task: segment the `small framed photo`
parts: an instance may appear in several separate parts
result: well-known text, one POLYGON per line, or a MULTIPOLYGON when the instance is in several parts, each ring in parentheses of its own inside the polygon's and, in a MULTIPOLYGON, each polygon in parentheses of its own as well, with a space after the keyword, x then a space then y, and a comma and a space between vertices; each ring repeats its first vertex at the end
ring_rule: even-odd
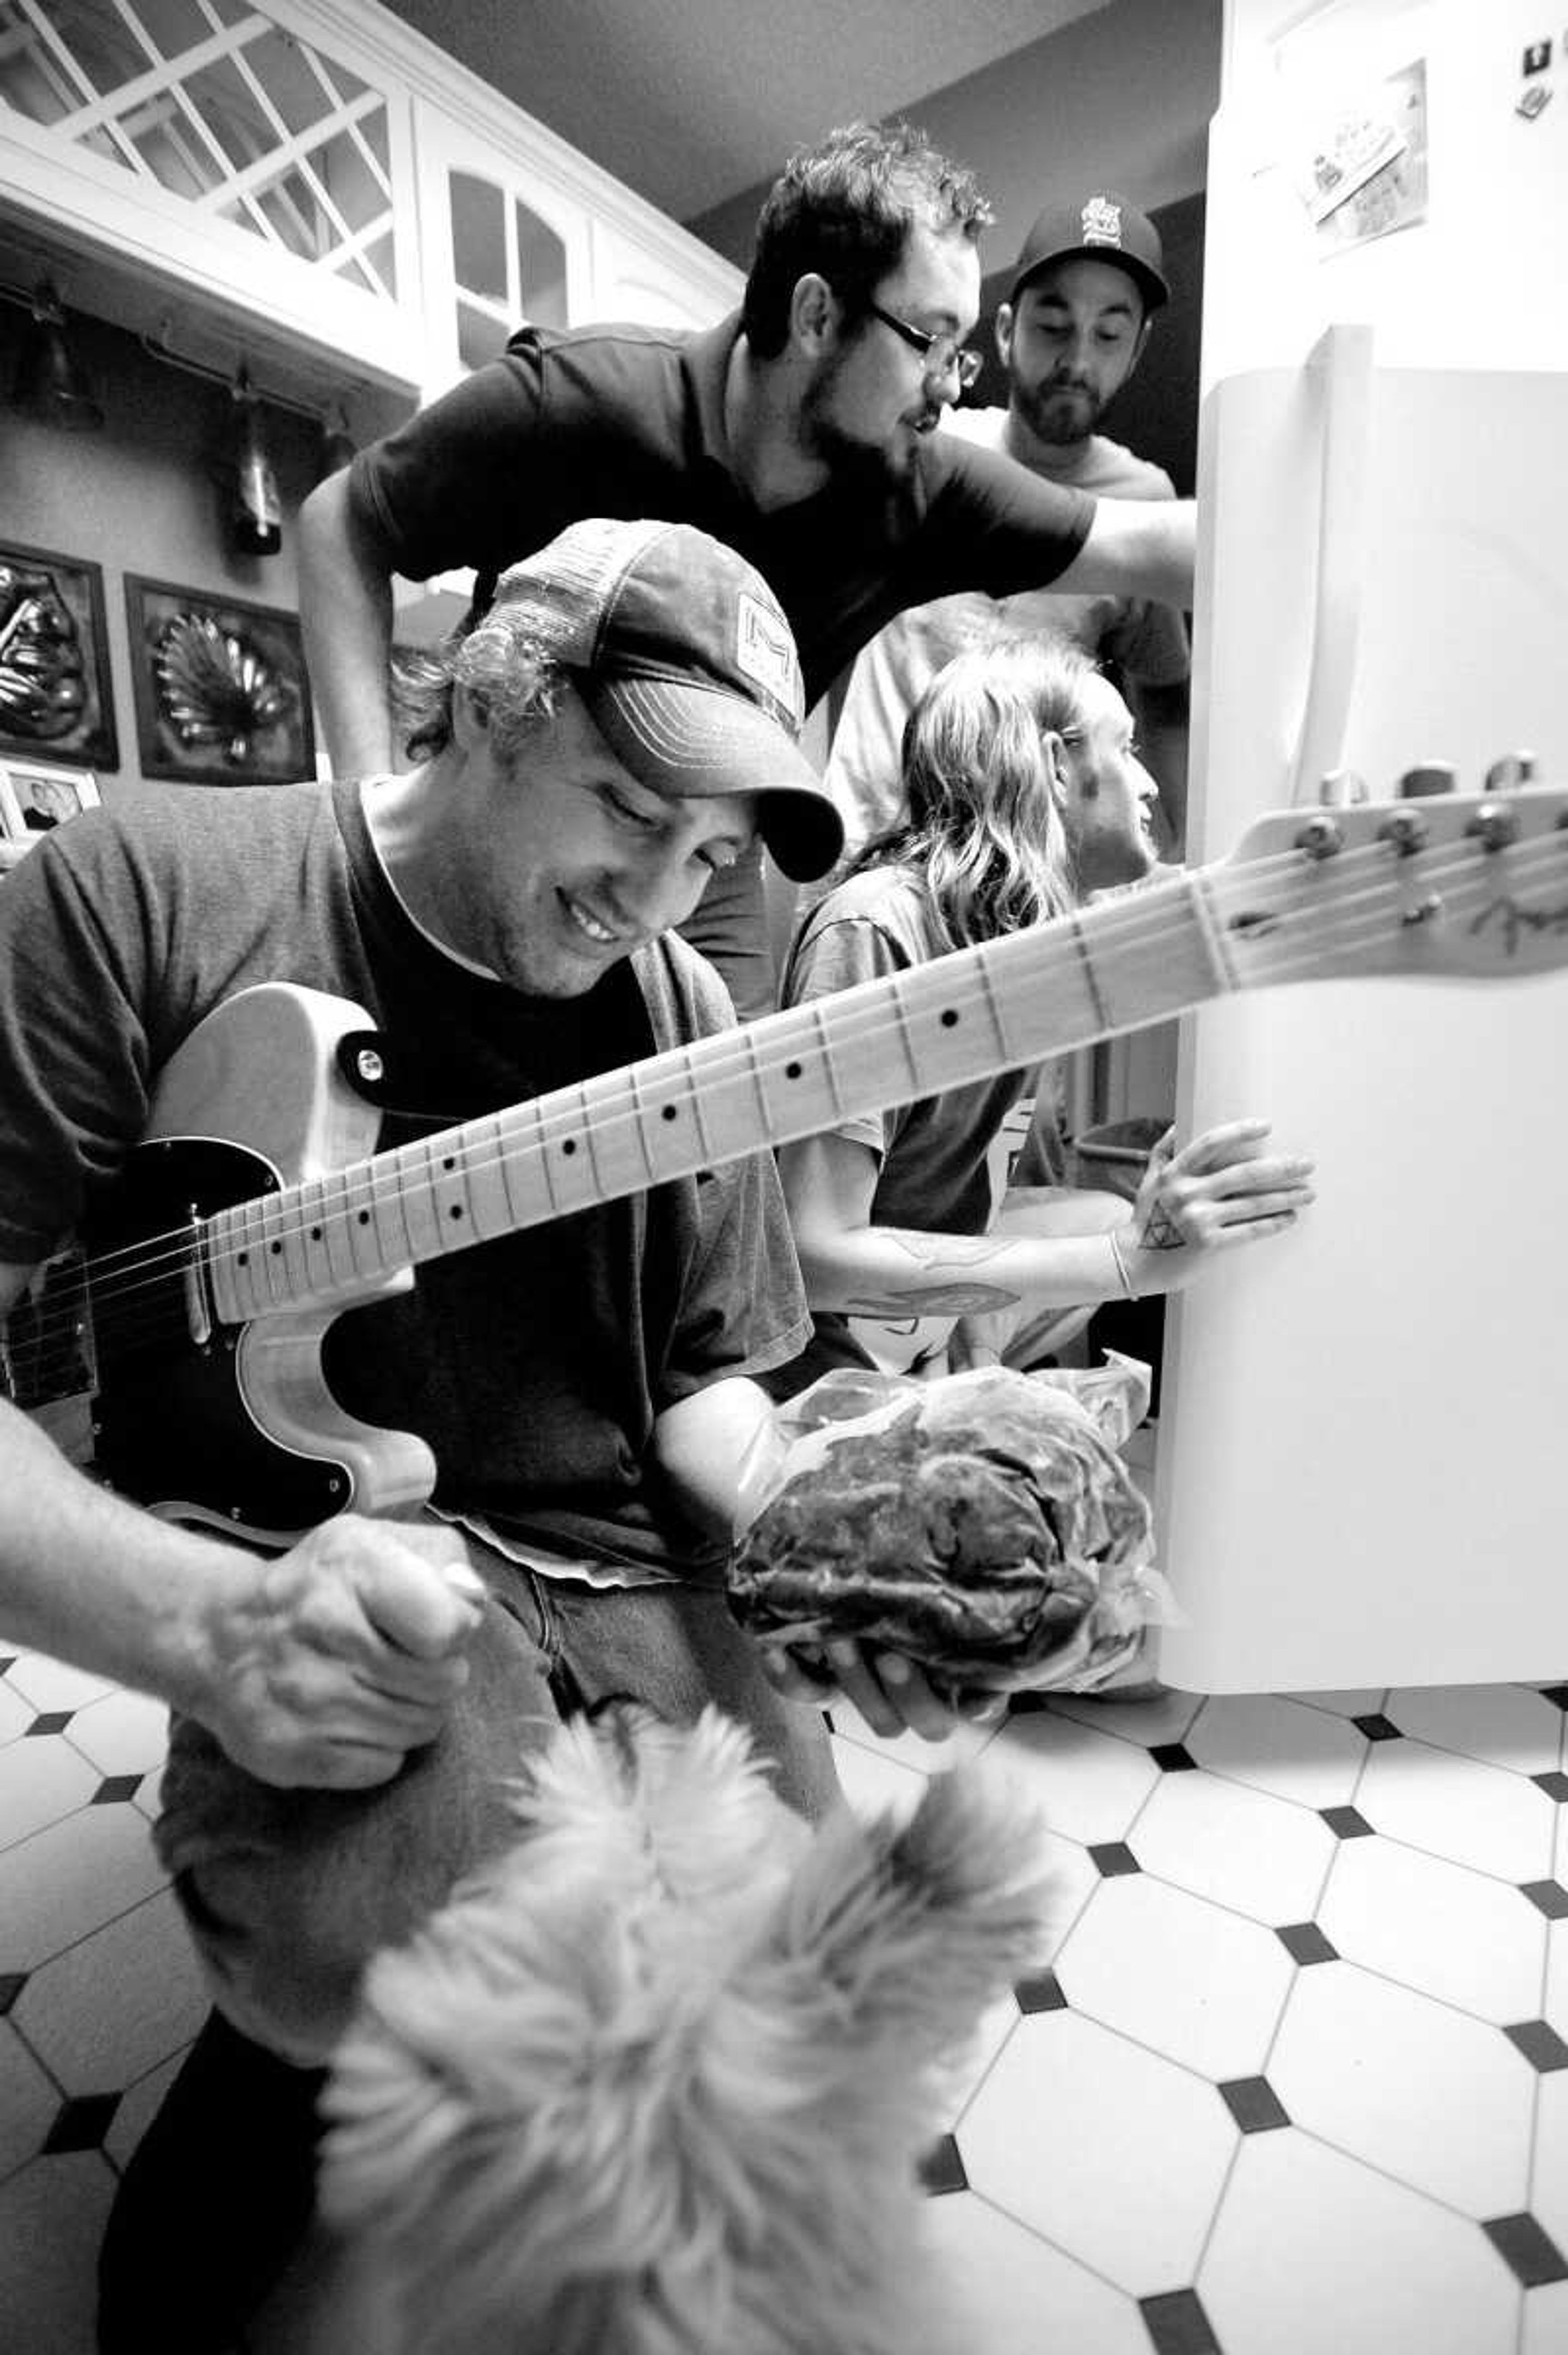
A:
POLYGON ((308 780, 315 775, 315 739, 300 625, 295 615, 237 599, 128 575, 125 583, 141 772, 144 777, 177 782, 241 785, 308 780))
POLYGON ((105 633, 102 570, 93 562, 27 546, 0 542, 0 757, 77 764, 91 770, 115 770, 120 763, 105 633))
POLYGON ((12 762, 0 771, 0 837, 27 843, 87 808, 100 805, 101 796, 94 778, 90 772, 43 762, 12 762))

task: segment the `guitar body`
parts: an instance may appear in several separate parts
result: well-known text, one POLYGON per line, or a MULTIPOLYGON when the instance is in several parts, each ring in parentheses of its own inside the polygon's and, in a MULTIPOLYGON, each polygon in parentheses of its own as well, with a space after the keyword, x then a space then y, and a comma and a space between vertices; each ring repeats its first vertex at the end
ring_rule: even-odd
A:
MULTIPOLYGON (((286 985, 262 985, 231 997, 199 1024, 161 1075, 146 1135, 129 1158, 107 1219, 92 1230, 96 1463, 114 1487, 169 1518, 219 1525, 258 1540, 284 1540, 344 1509, 385 1513, 421 1502, 434 1483, 431 1451, 413 1434, 378 1429, 344 1413, 328 1391, 320 1361, 323 1338, 347 1298, 324 1308, 290 1308, 236 1326, 205 1312, 199 1266, 185 1241, 196 1220, 336 1169, 373 1152, 379 1118, 342 1080, 334 1056, 344 1032, 368 1027, 364 1010, 346 1001, 286 985), (148 1273, 116 1274, 133 1253, 148 1273)), ((356 1299, 381 1297, 413 1282, 408 1270, 365 1286, 356 1299)))

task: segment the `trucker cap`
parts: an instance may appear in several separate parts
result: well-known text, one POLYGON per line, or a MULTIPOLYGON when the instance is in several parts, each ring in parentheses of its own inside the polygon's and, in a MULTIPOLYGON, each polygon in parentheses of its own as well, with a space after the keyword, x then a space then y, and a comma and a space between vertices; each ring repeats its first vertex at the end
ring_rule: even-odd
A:
POLYGON ((737 552, 693 526, 660 520, 592 518, 573 523, 540 550, 504 570, 496 584, 494 606, 522 614, 544 650, 571 671, 591 715, 620 761, 645 786, 671 797, 757 794, 759 832, 780 869, 790 880, 810 881, 827 872, 841 854, 844 830, 837 806, 798 746, 805 703, 797 652, 786 617, 763 578, 737 552))
POLYGON ((1009 300, 1014 302, 1026 281, 1040 269, 1057 261, 1081 257, 1115 261, 1125 268, 1140 288, 1148 312, 1168 302, 1169 290, 1163 273, 1163 250, 1160 236, 1149 218, 1118 195, 1096 191, 1071 201, 1056 202, 1042 210, 1027 237, 1015 267, 1009 300))

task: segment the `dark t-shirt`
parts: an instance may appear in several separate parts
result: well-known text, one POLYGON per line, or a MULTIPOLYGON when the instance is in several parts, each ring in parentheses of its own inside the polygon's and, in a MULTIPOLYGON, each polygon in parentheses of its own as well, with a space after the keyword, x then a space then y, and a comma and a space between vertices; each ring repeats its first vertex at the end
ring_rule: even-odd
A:
MULTIPOLYGON (((410 1110, 384 1120, 383 1147, 724 1028, 730 1009, 710 972, 677 941, 661 940, 577 1001, 532 1001, 445 958, 404 916, 370 847, 356 785, 146 791, 56 830, 0 890, 0 1259, 35 1263, 91 1219, 150 1119, 158 1073, 207 1012, 253 983, 284 980, 357 1002, 395 1045, 397 1097, 410 1110)), ((655 1416, 722 1375, 762 1370, 798 1349, 807 1324, 771 1155, 759 1155, 428 1263, 411 1293, 338 1315, 323 1348, 330 1388, 344 1408, 372 1423, 417 1432, 435 1451, 439 1504, 489 1518, 503 1536, 647 1570, 712 1562, 644 1460, 655 1416)))
POLYGON ((483 578, 541 547, 570 523, 589 515, 665 517, 695 525, 740 550, 771 582, 797 637, 808 702, 815 701, 863 644, 901 608, 969 587, 998 594, 1047 585, 1077 556, 1093 521, 1093 499, 1036 476, 1007 458, 938 434, 921 443, 908 483, 839 481, 793 506, 760 511, 736 479, 724 423, 724 387, 739 317, 701 334, 621 325, 520 330, 499 360, 486 366, 352 462, 350 505, 401 574, 420 580, 446 568, 475 566, 483 578))

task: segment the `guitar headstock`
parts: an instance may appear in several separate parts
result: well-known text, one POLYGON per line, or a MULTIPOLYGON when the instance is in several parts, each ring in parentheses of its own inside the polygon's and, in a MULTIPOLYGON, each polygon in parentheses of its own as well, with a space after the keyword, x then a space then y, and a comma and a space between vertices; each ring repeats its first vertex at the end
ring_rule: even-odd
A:
POLYGON ((1213 872, 1227 938, 1267 948, 1276 967, 1288 934, 1292 966, 1305 978, 1334 973, 1492 977, 1541 974, 1568 964, 1568 794, 1542 785, 1468 797, 1447 795, 1280 812, 1254 822, 1232 856, 1213 872))

